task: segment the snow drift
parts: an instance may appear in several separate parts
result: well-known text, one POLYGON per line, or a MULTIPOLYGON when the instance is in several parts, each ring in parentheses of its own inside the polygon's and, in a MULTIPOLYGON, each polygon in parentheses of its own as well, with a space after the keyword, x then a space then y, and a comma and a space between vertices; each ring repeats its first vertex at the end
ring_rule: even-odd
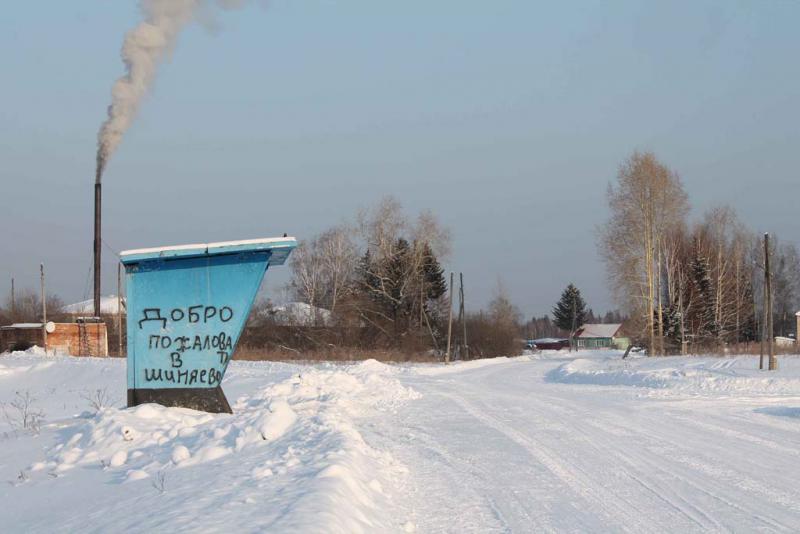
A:
POLYGON ((749 394, 800 394, 800 358, 793 356, 780 357, 780 371, 767 373, 758 369, 758 356, 714 357, 661 357, 655 358, 639 357, 623 360, 617 352, 586 358, 579 358, 562 364, 547 374, 548 381, 561 383, 615 386, 628 386, 689 392, 700 394, 714 393, 727 394, 742 392, 749 394))
MULTIPOLYGON (((394 369, 374 361, 344 367, 321 366, 301 368, 284 364, 264 364, 290 377, 271 382, 261 373, 262 385, 237 398, 233 415, 219 415, 147 404, 128 409, 110 406, 45 423, 39 436, 5 428, 4 448, 30 448, 30 463, 1 470, 5 475, 16 474, 15 483, 0 491, 0 497, 7 503, 4 524, 12 508, 20 515, 14 525, 27 532, 51 531, 53 523, 68 531, 86 530, 88 513, 93 515, 92 528, 107 530, 221 530, 235 524, 252 531, 299 532, 363 532, 400 530, 401 524, 391 515, 394 487, 408 471, 388 453, 368 445, 357 428, 357 420, 397 409, 419 395, 393 378, 394 369), (65 503, 51 514, 34 513, 41 494, 59 496, 65 503), (130 513, 142 506, 148 513, 130 513), (81 495, 91 496, 91 502, 83 502, 81 495)), ((20 355, 4 358, 0 378, 0 393, 7 394, 4 376, 34 376, 53 379, 43 368, 30 365, 31 356, 20 355)), ((125 363, 82 359, 95 365, 72 365, 73 360, 54 358, 41 364, 61 364, 62 377, 82 373, 84 367, 103 367, 121 380, 125 363)), ((258 369, 253 365, 233 365, 231 391, 237 391, 236 382, 252 381, 258 369)), ((36 392, 36 397, 69 396, 57 386, 36 392)), ((22 450, 12 456, 27 456, 22 450)))

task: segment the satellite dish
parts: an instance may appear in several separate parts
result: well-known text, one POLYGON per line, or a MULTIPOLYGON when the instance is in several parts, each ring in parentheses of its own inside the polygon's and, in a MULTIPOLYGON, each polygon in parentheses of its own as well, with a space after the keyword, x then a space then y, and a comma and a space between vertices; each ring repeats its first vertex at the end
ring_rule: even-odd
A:
POLYGON ((56 328, 56 326, 54 322, 50 321, 48 321, 45 326, 45 331, 49 334, 51 334, 55 332, 56 328))

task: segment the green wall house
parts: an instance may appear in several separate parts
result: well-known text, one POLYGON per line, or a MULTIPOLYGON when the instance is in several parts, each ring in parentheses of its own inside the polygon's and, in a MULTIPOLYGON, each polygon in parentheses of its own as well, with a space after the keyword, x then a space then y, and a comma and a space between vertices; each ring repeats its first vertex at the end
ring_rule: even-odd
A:
POLYGON ((621 332, 622 324, 585 324, 575 332, 575 341, 577 349, 613 348, 623 350, 627 348, 630 343, 629 338, 623 336, 621 332))

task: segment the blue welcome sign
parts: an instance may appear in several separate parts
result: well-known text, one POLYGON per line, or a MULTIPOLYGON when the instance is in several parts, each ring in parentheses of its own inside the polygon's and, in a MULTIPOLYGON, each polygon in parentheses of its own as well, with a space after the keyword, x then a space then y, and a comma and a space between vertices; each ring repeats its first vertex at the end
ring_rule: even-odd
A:
POLYGON ((120 258, 126 269, 128 342, 127 371, 128 406, 151 402, 169 406, 179 406, 211 412, 232 412, 220 386, 266 271, 271 265, 282 265, 296 246, 296 239, 289 237, 123 251, 120 258))

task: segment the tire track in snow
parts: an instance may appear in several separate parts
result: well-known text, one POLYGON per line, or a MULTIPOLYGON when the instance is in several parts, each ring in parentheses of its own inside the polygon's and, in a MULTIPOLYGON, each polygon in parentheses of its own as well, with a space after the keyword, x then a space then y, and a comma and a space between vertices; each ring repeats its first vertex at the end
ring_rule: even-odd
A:
MULTIPOLYGON (((655 513, 654 504, 663 503, 668 506, 667 512, 675 513, 656 522, 661 525, 668 524, 675 526, 675 521, 684 518, 690 522, 682 528, 694 527, 704 531, 711 529, 721 531, 725 529, 711 516, 668 486, 652 482, 652 477, 645 476, 651 471, 637 465, 620 450, 630 451, 614 440, 621 440, 619 436, 634 437, 629 427, 618 428, 617 436, 609 437, 610 432, 594 418, 584 418, 586 409, 557 395, 549 395, 545 398, 537 397, 541 402, 527 404, 526 410, 535 410, 542 420, 552 420, 555 413, 560 421, 579 421, 593 426, 600 434, 587 432, 585 427, 580 424, 569 425, 568 431, 573 437, 576 433, 583 438, 581 446, 591 448, 604 464, 610 464, 617 468, 621 465, 626 466, 625 470, 616 470, 608 474, 627 478, 629 482, 640 487, 651 497, 651 501, 637 507, 630 501, 629 506, 636 508, 653 523, 655 513), (613 461, 607 457, 613 455, 613 461), (599 441, 605 446, 600 446, 599 441)), ((519 403, 519 395, 498 394, 494 396, 507 399, 512 406, 519 403)), ((669 477, 672 473, 650 462, 644 461, 648 467, 669 477)), ((621 502, 626 500, 618 486, 612 490, 621 502)), ((572 464, 576 465, 585 462, 585 458, 577 458, 572 464)), ((605 487, 603 481, 597 481, 596 485, 605 487)), ((592 477, 584 472, 587 477, 592 477)))
POLYGON ((380 439, 394 446, 396 455, 404 460, 415 476, 409 478, 404 494, 410 498, 413 517, 419 532, 442 532, 449 531, 463 533, 507 533, 512 531, 502 514, 498 514, 495 503, 490 502, 489 498, 478 490, 484 481, 456 458, 422 429, 408 426, 407 430, 413 430, 413 440, 407 443, 393 435, 379 435, 380 439), (441 509, 459 509, 457 516, 443 520, 440 513, 441 509), (408 446, 412 452, 404 451, 403 445, 408 446))
MULTIPOLYGON (((716 487, 712 491, 684 477, 685 480, 702 493, 749 517, 756 519, 762 523, 776 529, 789 532, 795 530, 776 520, 765 516, 758 509, 759 505, 769 506, 777 503, 785 510, 800 512, 800 505, 793 496, 776 488, 769 487, 749 476, 746 472, 732 470, 729 466, 741 464, 742 455, 738 455, 729 462, 719 460, 725 454, 731 454, 731 450, 725 446, 729 443, 722 440, 696 438, 701 440, 693 448, 686 440, 679 442, 674 440, 674 434, 663 424, 658 428, 649 429, 655 434, 649 439, 657 438, 663 444, 670 444, 673 453, 668 456, 676 467, 688 468, 690 473, 703 473, 703 485, 708 486, 708 482, 713 481, 716 487), (739 504, 723 496, 731 488, 746 491, 761 501, 750 508, 739 504)), ((680 422, 688 422, 685 418, 680 422)), ((756 454, 762 451, 755 450, 756 454)))
MULTIPOLYGON (((710 442, 704 444, 705 448, 689 448, 685 442, 681 443, 676 442, 673 438, 675 434, 665 429, 664 420, 657 428, 648 427, 648 433, 639 433, 638 437, 646 442, 667 444, 672 447, 671 454, 660 454, 656 459, 662 463, 666 460, 672 462, 672 469, 666 470, 655 460, 646 460, 643 455, 637 456, 643 461, 649 464, 650 468, 676 478, 707 497, 741 513, 745 517, 749 517, 757 520, 765 525, 780 531, 789 532, 793 530, 784 524, 765 516, 757 510, 746 508, 722 496, 726 490, 737 477, 729 470, 723 473, 722 468, 701 463, 697 460, 690 460, 698 457, 698 450, 706 450, 710 447, 724 451, 721 445, 710 442), (690 473, 702 472, 714 478, 705 478, 706 486, 709 480, 715 480, 718 486, 712 492, 688 476, 678 474, 679 468, 688 468, 690 473)), ((615 423, 608 419, 603 419, 603 425, 613 425, 626 430, 631 430, 630 422, 615 423)), ((758 496, 774 497, 774 495, 763 491, 763 487, 759 486, 758 496)), ((700 509, 697 509, 715 523, 719 524, 717 520, 700 509)), ((781 495, 783 503, 791 506, 791 502, 781 495)), ((740 475, 743 480, 752 480, 744 475, 740 475)), ((739 489, 755 489, 735 486, 739 489)), ((720 526, 721 530, 728 527, 720 526)))
MULTIPOLYGON (((547 530, 536 518, 560 530, 577 531, 762 531, 795 531, 800 518, 791 470, 779 467, 791 465, 798 454, 792 451, 794 426, 778 419, 774 425, 784 431, 777 436, 766 427, 763 437, 750 419, 738 422, 736 413, 720 414, 704 395, 674 394, 660 400, 627 387, 551 384, 544 380, 550 366, 545 363, 510 362, 479 369, 471 369, 437 380, 422 379, 421 385, 444 420, 458 414, 459 419, 451 427, 470 427, 477 443, 463 442, 464 436, 423 423, 432 445, 444 454, 455 454, 448 468, 469 475, 452 479, 474 487, 491 509, 490 496, 494 496, 505 527, 496 516, 489 523, 496 528, 522 532, 547 530), (774 471, 777 478, 759 470, 757 457, 774 453, 780 461, 768 462, 763 468, 774 471), (514 498, 515 488, 537 498, 522 509, 514 498), (525 492, 525 488, 538 485, 545 491, 525 492), (565 529, 565 510, 572 520, 565 529), (468 461, 458 457, 465 453, 473 455, 468 461), (530 520, 530 528, 521 525, 530 520)), ((752 400, 715 396, 725 408, 755 409, 752 400)), ((726 365, 716 369, 724 374, 726 365)))
POLYGON ((557 455, 548 450, 540 443, 530 438, 499 420, 484 413, 464 398, 453 394, 441 392, 440 394, 455 403, 471 416, 487 426, 504 435, 528 452, 528 454, 544 466, 574 493, 580 496, 588 503, 596 517, 613 521, 615 527, 623 531, 638 532, 649 532, 654 530, 642 521, 639 513, 632 513, 613 499, 609 498, 609 489, 603 486, 599 486, 589 477, 559 460, 557 455))
POLYGON ((754 445, 767 448, 787 454, 800 457, 800 452, 795 448, 785 446, 770 440, 766 439, 733 429, 724 427, 708 421, 700 421, 690 417, 675 415, 674 418, 683 422, 704 430, 711 430, 732 438, 747 442, 754 445))
MULTIPOLYGON (((681 435, 686 436, 685 430, 664 425, 660 419, 658 423, 649 422, 641 426, 645 431, 637 430, 640 426, 632 426, 633 420, 623 420, 613 412, 603 413, 604 417, 594 422, 598 425, 610 422, 608 416, 621 422, 616 427, 619 435, 626 436, 628 447, 623 446, 621 450, 631 450, 631 445, 639 445, 649 443, 670 444, 676 454, 658 454, 648 461, 643 454, 636 455, 648 468, 642 472, 648 473, 653 472, 686 484, 699 494, 721 504, 730 511, 736 511, 741 520, 755 520, 768 529, 782 531, 792 531, 784 523, 764 515, 757 502, 751 510, 726 497, 732 487, 746 490, 757 498, 767 509, 772 506, 770 497, 775 498, 784 505, 782 512, 788 507, 793 508, 797 505, 786 500, 789 494, 779 491, 777 494, 759 482, 742 474, 749 487, 743 488, 736 483, 735 473, 726 466, 738 464, 735 458, 728 462, 713 461, 714 466, 690 461, 697 458, 699 452, 707 451, 707 445, 688 448, 686 443, 678 443, 674 438, 681 435), (713 490, 705 489, 709 482, 713 482, 713 490), (685 476, 677 475, 676 470, 685 471, 685 476), (699 480, 693 474, 702 473, 699 480), (666 460, 667 468, 661 466, 666 460)), ((565 386, 569 389, 557 388, 530 389, 530 393, 544 393, 533 397, 534 402, 525 403, 525 409, 538 411, 541 419, 548 422, 554 419, 553 411, 562 415, 556 419, 569 421, 588 422, 594 419, 585 417, 588 412, 586 405, 574 402, 582 396, 575 396, 574 386, 565 386), (562 409, 569 405, 574 411, 562 409)), ((701 528, 721 531, 730 528, 740 528, 742 523, 730 520, 730 512, 715 512, 692 504, 677 492, 669 489, 685 506, 676 503, 670 504, 668 500, 664 501, 690 519, 696 525, 701 528), (716 517, 726 519, 729 527, 720 524, 716 517), (691 517, 694 512, 697 516, 691 517)), ((498 377, 499 383, 508 382, 508 372, 498 368, 492 368, 487 376, 477 377, 491 389, 495 389, 498 377)), ((493 391, 491 398, 506 397, 516 406, 520 400, 519 392, 498 394, 493 391)), ((662 498, 646 479, 627 473, 631 478, 639 480, 655 497, 662 498)), ((590 444, 598 436, 582 432, 583 441, 590 444)), ((543 373, 535 372, 524 376, 535 381, 542 379, 543 373)), ((581 433, 580 425, 571 425, 569 434, 581 433)), ((672 413, 667 413, 663 423, 675 423, 672 413)), ((621 448, 612 441, 609 450, 617 451, 621 448)), ((624 455, 614 453, 618 460, 626 464, 624 455)), ((609 387, 602 387, 596 393, 602 395, 608 391, 609 387)), ((652 521, 653 510, 649 509, 644 513, 652 521)), ((674 523, 660 522, 661 528, 667 524, 674 528, 674 523)), ((721 448, 723 445, 720 440, 712 445, 721 448)), ((609 433, 607 429, 599 427, 606 437, 609 433)), ((582 463, 586 460, 578 456, 576 463, 582 463)), ((614 487, 612 491, 619 492, 620 487, 614 487)), ((609 459, 602 459, 603 464, 609 463, 609 459)), ((592 396, 585 400, 593 401, 592 396)), ((485 410, 491 409, 486 405, 485 410)))
MULTIPOLYGON (((637 465, 635 461, 629 457, 630 450, 622 448, 629 454, 619 452, 620 446, 607 437, 610 432, 603 426, 608 424, 605 420, 601 423, 595 420, 587 419, 585 423, 596 429, 600 434, 587 432, 585 428, 579 425, 574 425, 572 431, 582 434, 588 443, 602 456, 612 455, 617 464, 625 465, 627 469, 623 473, 657 500, 664 503, 703 530, 714 529, 720 531, 725 530, 723 526, 707 513, 674 490, 669 485, 649 482, 646 474, 657 472, 668 477, 678 478, 685 483, 689 482, 641 455, 636 455, 636 460, 646 465, 637 465), (599 446, 597 441, 602 441, 604 446, 599 446)), ((576 413, 563 409, 563 401, 560 405, 548 404, 548 409, 570 417, 574 419, 576 413)), ((630 429, 624 427, 620 429, 628 433, 630 429)))

